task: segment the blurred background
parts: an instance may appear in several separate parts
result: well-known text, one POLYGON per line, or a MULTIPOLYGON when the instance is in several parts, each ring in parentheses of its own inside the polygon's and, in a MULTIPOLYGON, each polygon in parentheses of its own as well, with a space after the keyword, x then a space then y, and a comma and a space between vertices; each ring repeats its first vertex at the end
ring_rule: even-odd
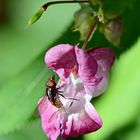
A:
MULTIPOLYGON (((71 31, 73 19, 73 15, 79 8, 79 4, 62 5, 50 7, 37 23, 27 28, 25 28, 29 19, 37 12, 41 5, 45 3, 45 0, 0 0, 0 140, 46 140, 47 138, 43 132, 41 126, 40 119, 35 115, 34 111, 37 105, 38 100, 45 92, 45 83, 52 72, 45 67, 44 60, 44 55, 48 48, 60 43, 67 43, 74 44, 78 43, 78 39, 79 37, 77 33, 72 34, 71 31)), ((139 4, 140 4, 139 0, 119 0, 116 8, 119 4, 119 8, 125 9, 123 20, 125 25, 124 31, 121 42, 122 48, 113 48, 118 53, 118 58, 113 66, 111 73, 111 77, 109 87, 105 94, 93 100, 93 104, 103 119, 103 127, 99 131, 77 138, 73 138, 71 139, 96 140, 140 140, 140 86, 140 42, 139 38, 140 32, 140 20, 139 15, 140 11, 139 4)), ((112 47, 110 44, 107 44, 104 37, 98 34, 91 41, 89 44, 100 45, 108 45, 112 47)), ((110 5, 110 7, 115 8, 111 5, 112 0, 106 0, 110 5)))

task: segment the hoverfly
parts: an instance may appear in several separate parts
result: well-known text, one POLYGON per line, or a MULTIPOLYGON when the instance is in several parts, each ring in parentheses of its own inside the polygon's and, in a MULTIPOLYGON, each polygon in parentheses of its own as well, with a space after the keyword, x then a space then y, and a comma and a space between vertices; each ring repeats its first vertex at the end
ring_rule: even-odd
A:
MULTIPOLYGON (((52 76, 51 77, 49 80, 46 85, 46 95, 51 104, 53 105, 60 110, 60 109, 64 111, 65 112, 66 112, 62 103, 59 98, 59 95, 62 95, 58 92, 60 92, 56 86, 55 78, 56 77, 52 76)), ((61 122, 59 126, 60 131, 60 135, 61 137, 62 129, 62 125, 61 122)), ((55 113, 54 113, 51 118, 53 118, 53 115, 57 114, 55 113)))
POLYGON ((63 107, 63 105, 59 98, 60 93, 58 92, 61 92, 57 89, 60 89, 56 87, 55 77, 53 76, 51 76, 51 77, 47 83, 46 86, 46 95, 48 99, 51 103, 53 105, 57 108, 59 108, 59 109, 63 107))
MULTIPOLYGON (((59 91, 59 88, 56 87, 55 77, 53 76, 52 75, 46 85, 46 95, 51 104, 57 108, 58 108, 59 113, 63 113, 63 114, 67 115, 67 113, 64 106, 61 101, 60 98, 60 96, 66 99, 71 100, 72 100, 69 106, 70 107, 71 107, 73 103, 73 99, 74 100, 80 101, 78 99, 72 98, 68 98, 61 94, 62 91, 59 91)), ((62 125, 61 122, 59 127, 60 131, 60 136, 62 132, 62 125)), ((56 115, 56 111, 50 118, 51 119, 56 115)))
MULTIPOLYGON (((47 83, 46 86, 46 95, 48 99, 51 103, 53 105, 57 108, 60 109, 60 108, 64 108, 63 104, 62 103, 59 98, 60 98, 60 96, 66 99, 71 100, 75 100, 80 101, 78 99, 72 98, 67 98, 59 92, 63 92, 58 90, 60 89, 56 87, 55 77, 53 76, 51 76, 51 77, 47 83)), ((70 107, 72 105, 71 103, 70 107)))

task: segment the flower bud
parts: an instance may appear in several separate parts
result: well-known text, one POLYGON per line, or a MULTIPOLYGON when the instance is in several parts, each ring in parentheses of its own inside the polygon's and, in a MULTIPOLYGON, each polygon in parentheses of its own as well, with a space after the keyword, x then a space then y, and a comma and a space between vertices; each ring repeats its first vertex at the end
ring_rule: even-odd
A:
POLYGON ((39 11, 28 21, 28 25, 31 25, 37 21, 41 16, 45 10, 42 6, 39 11))
POLYGON ((75 23, 73 27, 73 31, 79 31, 80 33, 80 40, 85 40, 89 32, 90 28, 93 23, 94 17, 92 9, 88 6, 83 6, 81 9, 76 12, 74 16, 75 20, 75 23))
POLYGON ((122 22, 120 18, 116 18, 114 19, 108 20, 104 26, 101 30, 101 32, 105 35, 106 39, 110 42, 115 46, 119 46, 120 42, 120 40, 122 33, 123 27, 122 22))

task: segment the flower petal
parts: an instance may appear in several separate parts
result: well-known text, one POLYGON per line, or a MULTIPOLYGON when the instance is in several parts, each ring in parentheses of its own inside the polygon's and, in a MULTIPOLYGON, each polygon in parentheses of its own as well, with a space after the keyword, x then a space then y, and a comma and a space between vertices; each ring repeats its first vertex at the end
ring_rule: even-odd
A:
POLYGON ((50 140, 56 140, 57 138, 60 134, 60 124, 61 122, 62 133, 61 131, 62 137, 63 139, 67 137, 73 137, 81 135, 92 132, 97 130, 102 126, 102 122, 100 117, 86 96, 84 87, 82 86, 83 84, 81 80, 78 76, 77 73, 71 73, 69 77, 69 81, 65 83, 66 85, 62 88, 64 89, 63 94, 64 98, 60 96, 59 100, 60 99, 65 109, 64 109, 61 113, 59 109, 55 107, 48 101, 47 97, 42 97, 44 98, 39 102, 38 107, 41 117, 43 130, 48 136, 50 140), (62 117, 57 117, 60 115, 55 112, 60 112, 61 116, 62 117))
POLYGON ((76 65, 76 59, 74 50, 74 46, 67 44, 59 44, 61 45, 57 45, 49 50, 47 52, 45 56, 45 62, 49 68, 51 68, 61 77, 67 78, 69 74, 70 73, 72 68, 76 65))
POLYGON ((80 115, 76 114, 70 115, 68 118, 68 120, 66 124, 66 127, 69 129, 65 129, 64 133, 63 134, 64 137, 70 137, 68 136, 74 137, 85 134, 96 131, 97 130, 102 127, 102 121, 98 114, 94 108, 90 103, 90 102, 86 101, 88 102, 85 105, 85 110, 83 110, 78 114, 80 115))
POLYGON ((115 54, 111 49, 107 48, 99 48, 86 51, 81 49, 76 46, 75 47, 67 44, 62 44, 56 46, 52 48, 47 52, 45 57, 45 61, 48 67, 51 68, 59 75, 60 79, 57 85, 60 89, 61 93, 57 96, 63 106, 59 109, 50 103, 50 102, 46 96, 42 98, 38 105, 38 109, 40 113, 42 122, 42 126, 44 131, 48 136, 50 140, 56 140, 61 131, 62 139, 64 139, 67 137, 73 137, 92 132, 98 130, 102 125, 102 121, 95 109, 90 102, 91 98, 99 95, 107 88, 109 76, 109 71, 113 62, 115 58, 115 54))
POLYGON ((55 115, 56 112, 57 114, 57 108, 56 108, 52 105, 51 104, 48 100, 46 96, 44 96, 40 101, 38 104, 38 109, 41 116, 42 126, 43 129, 46 134, 48 135, 49 139, 50 140, 57 140, 57 136, 58 137, 60 133, 59 126, 60 123, 58 118, 55 115))
POLYGON ((99 48, 97 48, 89 50, 88 53, 88 54, 98 61, 98 65, 99 63, 102 67, 103 72, 104 71, 108 71, 112 65, 114 61, 116 56, 113 50, 109 48, 103 47, 99 48))
POLYGON ((73 101, 73 103, 71 107, 67 106, 66 109, 68 116, 66 124, 66 129, 63 131, 62 136, 65 137, 73 137, 96 131, 97 130, 102 126, 102 122, 100 117, 92 105, 89 101, 85 93, 85 88, 84 90, 83 84, 81 80, 77 74, 75 73, 71 73, 69 77, 69 83, 65 86, 65 90, 64 95, 65 93, 68 97, 68 93, 70 97, 71 94, 76 99, 78 99, 78 101, 73 101))
POLYGON ((97 73, 97 68, 98 68, 96 60, 85 51, 81 49, 80 49, 77 47, 75 47, 75 51, 78 65, 78 72, 79 76, 82 80, 85 85, 90 85, 94 86, 98 84, 98 81, 96 77, 95 78, 96 71, 97 73))
POLYGON ((98 96, 103 93, 106 89, 108 85, 109 77, 109 72, 112 65, 115 59, 115 54, 112 49, 108 48, 97 48, 95 49, 90 50, 89 49, 88 54, 91 56, 97 61, 98 67, 97 72, 95 76, 96 77, 102 77, 102 79, 97 86, 90 86, 88 85, 85 87, 87 92, 91 94, 92 94, 93 97, 98 96))
MULTIPOLYGON (((63 139, 67 137, 74 137, 82 135, 88 133, 93 132, 97 130, 102 126, 102 122, 101 119, 96 111, 90 102, 87 101, 86 105, 85 103, 85 110, 83 107, 83 110, 79 110, 82 112, 76 112, 78 113, 68 115, 68 120, 66 121, 65 119, 62 125, 66 127, 63 127, 62 134, 63 139)), ((38 108, 41 116, 42 124, 43 129, 46 134, 48 135, 49 139, 50 140, 57 140, 57 139, 60 134, 60 130, 59 125, 60 127, 60 122, 59 118, 56 117, 58 114, 50 120, 50 117, 56 112, 52 105, 48 102, 47 98, 44 97, 40 103, 39 104, 38 108)))
POLYGON ((113 51, 109 48, 105 48, 105 47, 93 49, 86 51, 85 51, 81 49, 76 46, 75 47, 68 44, 60 44, 62 45, 58 45, 52 48, 47 52, 45 57, 45 61, 48 67, 53 69, 59 76, 60 77, 66 79, 72 71, 75 65, 76 66, 77 66, 75 70, 79 69, 78 70, 79 77, 81 78, 82 82, 83 81, 86 92, 87 93, 93 97, 97 96, 104 92, 106 89, 108 85, 109 75, 109 71, 115 58, 115 55, 113 51))

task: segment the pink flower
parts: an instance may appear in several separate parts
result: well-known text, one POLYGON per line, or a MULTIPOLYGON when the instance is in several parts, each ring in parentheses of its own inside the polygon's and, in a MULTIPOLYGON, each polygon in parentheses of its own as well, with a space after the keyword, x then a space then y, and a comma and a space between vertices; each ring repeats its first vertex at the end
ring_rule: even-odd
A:
POLYGON ((52 104, 45 95, 40 101, 38 105, 39 112, 41 116, 43 130, 48 136, 50 140, 56 140, 60 134, 63 140, 67 137, 73 137, 92 132, 98 130, 102 125, 102 121, 95 109, 90 102, 92 98, 97 96, 104 92, 107 87, 109 78, 109 71, 113 62, 115 58, 115 55, 111 49, 107 48, 98 48, 85 51, 81 49, 76 46, 66 44, 62 44, 56 46, 52 48, 47 52, 45 57, 45 61, 48 67, 52 69, 59 75, 60 79, 57 85, 61 91, 62 96, 58 94, 58 98, 62 104, 62 108, 58 108, 52 104))

